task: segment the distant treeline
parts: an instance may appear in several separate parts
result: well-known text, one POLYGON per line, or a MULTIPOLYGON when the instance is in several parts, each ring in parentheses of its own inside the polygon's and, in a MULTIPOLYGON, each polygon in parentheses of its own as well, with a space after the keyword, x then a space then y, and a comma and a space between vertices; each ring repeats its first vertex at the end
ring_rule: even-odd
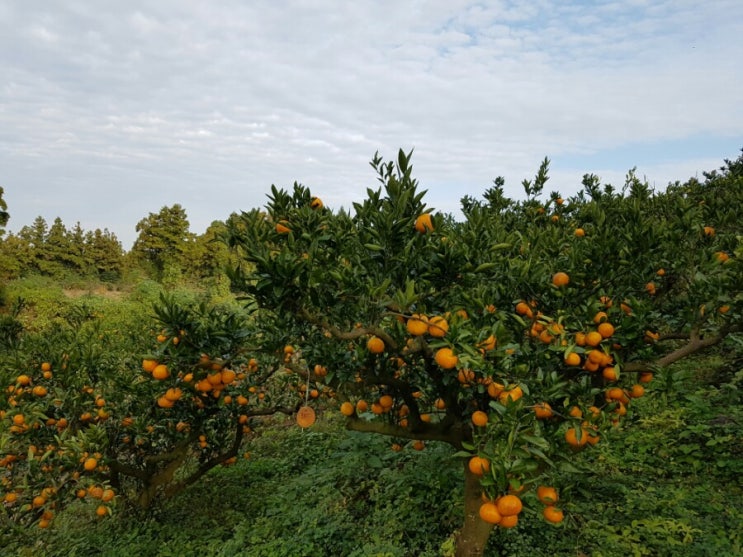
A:
POLYGON ((9 280, 31 275, 41 275, 61 279, 76 277, 88 278, 108 282, 119 282, 130 274, 145 275, 156 280, 166 280, 170 278, 183 278, 197 280, 222 275, 229 260, 229 252, 225 245, 217 240, 227 225, 221 221, 216 221, 201 235, 192 234, 185 210, 178 204, 163 208, 157 213, 151 213, 136 225, 138 236, 130 252, 125 252, 115 234, 106 229, 102 230, 86 231, 78 223, 68 228, 58 216, 50 226, 41 215, 30 225, 23 226, 17 233, 6 233, 4 228, 11 216, 3 199, 3 191, 0 187, 0 279, 9 280))

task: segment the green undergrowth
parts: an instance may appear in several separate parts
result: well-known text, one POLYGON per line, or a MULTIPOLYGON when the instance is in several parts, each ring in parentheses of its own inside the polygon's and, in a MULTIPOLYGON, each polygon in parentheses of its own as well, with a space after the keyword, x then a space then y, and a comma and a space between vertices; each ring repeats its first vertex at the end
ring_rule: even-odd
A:
MULTIPOLYGON (((0 540, 4 554, 40 557, 103 556, 232 556, 265 557, 328 556, 379 557, 452 555, 453 535, 461 520, 462 467, 452 457, 450 466, 441 466, 453 452, 447 447, 430 442, 423 451, 392 452, 388 438, 344 431, 340 418, 328 411, 312 429, 302 430, 289 421, 275 421, 263 428, 247 448, 251 458, 217 470, 145 518, 119 508, 113 517, 93 521, 90 510, 73 505, 58 515, 49 531, 23 530, 4 524, 0 540)), ((544 523, 532 490, 523 494, 526 507, 517 528, 493 534, 486 556, 722 556, 743 554, 743 492, 739 478, 743 472, 743 410, 741 392, 743 373, 740 365, 707 360, 694 360, 660 375, 647 397, 634 401, 626 421, 591 450, 582 453, 574 472, 549 478, 559 489, 566 520, 558 527, 544 523)))

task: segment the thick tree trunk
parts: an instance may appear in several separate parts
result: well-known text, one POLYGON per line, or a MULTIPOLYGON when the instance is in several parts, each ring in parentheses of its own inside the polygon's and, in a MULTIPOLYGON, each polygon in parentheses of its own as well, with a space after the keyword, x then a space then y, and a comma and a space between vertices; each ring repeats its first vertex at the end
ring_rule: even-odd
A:
POLYGON ((482 490, 479 481, 479 477, 471 473, 465 459, 464 468, 465 477, 464 496, 464 523, 456 538, 456 557, 481 557, 493 528, 491 524, 485 522, 479 516, 479 508, 482 503, 481 494, 482 490))

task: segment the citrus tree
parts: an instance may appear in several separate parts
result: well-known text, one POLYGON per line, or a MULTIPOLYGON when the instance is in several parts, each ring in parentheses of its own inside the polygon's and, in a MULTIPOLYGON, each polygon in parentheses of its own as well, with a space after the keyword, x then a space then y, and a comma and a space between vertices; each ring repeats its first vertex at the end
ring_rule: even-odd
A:
POLYGON ((534 179, 523 181, 526 198, 518 202, 505 197, 502 178, 479 199, 462 200, 463 222, 428 208, 413 176, 410 155, 400 151, 396 162, 385 162, 376 154, 371 164, 382 187, 370 190, 350 211, 331 211, 305 187, 295 183, 290 192, 273 187, 265 211, 253 210, 230 219, 227 240, 244 263, 230 277, 255 311, 267 356, 287 344, 292 362, 319 388, 331 385, 350 429, 391 436, 393 449, 424 449, 427 442, 450 443, 464 468, 464 519, 456 539, 457 555, 481 555, 494 527, 508 530, 516 525, 523 508, 558 526, 566 516, 560 506, 559 486, 550 485, 554 470, 571 471, 582 450, 588 450, 633 413, 632 399, 642 396, 659 368, 722 341, 741 329, 741 250, 738 214, 742 195, 740 160, 699 181, 674 184, 664 192, 653 192, 630 172, 622 190, 601 184, 596 176, 584 176, 582 192, 564 201, 557 192, 544 195, 549 170, 546 158, 534 179))
POLYGON ((47 528, 60 508, 78 498, 101 518, 111 513, 118 501, 143 510, 180 491, 217 466, 232 465, 241 454, 258 418, 280 412, 293 414, 303 399, 293 390, 299 378, 261 363, 262 355, 252 351, 255 331, 243 311, 233 307, 207 307, 165 296, 155 305, 153 318, 132 321, 127 331, 102 329, 100 316, 80 310, 56 322, 52 332, 20 332, 5 348, 0 359, 0 376, 5 392, 0 401, 0 492, 6 519, 47 528))

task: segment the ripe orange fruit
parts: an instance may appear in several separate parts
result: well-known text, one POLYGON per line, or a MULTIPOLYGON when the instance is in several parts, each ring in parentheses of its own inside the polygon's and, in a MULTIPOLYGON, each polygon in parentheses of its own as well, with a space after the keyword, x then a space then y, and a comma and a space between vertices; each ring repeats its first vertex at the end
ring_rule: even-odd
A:
POLYGON ((656 294, 656 287, 654 283, 653 282, 649 282, 645 285, 645 289, 648 293, 651 296, 656 294))
POLYGON ((523 395, 523 391, 520 386, 516 385, 510 387, 499 394, 498 397, 499 402, 505 406, 510 402, 515 402, 520 399, 523 395))
POLYGON ((177 388, 171 388, 167 390, 164 396, 167 399, 172 402, 174 402, 180 399, 182 395, 182 389, 175 387, 177 388))
POLYGON ((101 500, 104 502, 108 502, 112 500, 115 496, 115 492, 111 489, 104 489, 104 490, 101 496, 101 500))
POLYGON ((585 428, 581 428, 580 439, 578 437, 578 433, 575 427, 566 430, 565 435, 565 439, 568 444, 574 447, 581 447, 588 443, 588 432, 585 428))
POLYGON ((287 234, 292 231, 291 230, 287 225, 287 221, 279 221, 275 226, 275 231, 279 234, 287 234))
POLYGON ((383 409, 388 410, 393 407, 394 402, 394 398, 390 395, 382 395, 379 399, 379 404, 383 409))
POLYGON ((608 322, 601 322, 597 328, 597 332, 605 339, 610 337, 614 334, 615 330, 614 326, 608 322))
POLYGON ((155 360, 151 359, 143 359, 142 364, 142 369, 146 372, 151 373, 159 363, 155 360))
POLYGON ((480 506, 479 513, 480 518, 484 521, 491 524, 498 524, 502 521, 502 516, 499 511, 495 503, 489 501, 484 503, 480 506))
POLYGON ((413 442, 412 446, 414 450, 420 451, 424 450, 425 446, 425 443, 421 440, 417 440, 413 442))
POLYGON ((340 411, 342 415, 349 417, 353 415, 355 411, 354 405, 350 402, 346 401, 347 402, 342 403, 340 407, 340 411))
POLYGON ((476 378, 476 375, 474 371, 470 369, 460 369, 457 374, 457 378, 460 383, 464 385, 468 385, 474 382, 476 378))
POLYGON ((316 420, 316 416, 314 411, 311 407, 307 406, 302 406, 297 413, 296 420, 299 426, 303 428, 307 428, 314 424, 316 420))
POLYGON ((603 339, 603 336, 597 331, 591 331, 585 335, 585 342, 587 346, 595 347, 599 345, 603 339))
POLYGON ((445 336, 448 331, 449 327, 448 323, 446 319, 440 316, 434 316, 429 319, 427 328, 428 332, 432 337, 441 338, 445 336))
POLYGON ((515 310, 517 314, 530 318, 534 317, 533 316, 533 312, 530 306, 526 302, 522 301, 516 304, 515 310))
POLYGON ((43 362, 40 367, 40 368, 42 372, 46 372, 51 371, 52 368, 51 363, 47 362, 43 362))
POLYGON ((617 381, 618 377, 618 376, 614 367, 605 367, 602 371, 602 375, 605 380, 610 381, 617 381))
POLYGON ((434 230, 432 219, 430 213, 424 213, 417 217, 415 223, 415 230, 421 233, 425 233, 434 230))
POLYGON ((455 368, 458 362, 458 357, 454 353, 452 349, 447 347, 439 349, 436 353, 434 358, 436 362, 441 368, 446 369, 451 369, 455 368))
POLYGON ((379 354, 385 351, 385 345, 383 340, 376 336, 372 336, 367 342, 367 348, 370 352, 374 354, 379 354))
POLYGON ((474 425, 479 427, 483 427, 487 425, 489 420, 488 415, 485 411, 478 410, 474 412, 471 417, 471 420, 474 425))
POLYGON ((414 336, 420 336, 425 334, 428 330, 428 319, 425 315, 419 314, 414 314, 407 320, 406 325, 407 331, 414 336))
POLYGON ((729 256, 726 252, 722 251, 717 251, 719 252, 715 252, 714 256, 719 262, 724 263, 729 260, 729 256))
POLYGON ((506 529, 515 527, 518 523, 518 515, 510 515, 506 516, 502 516, 501 520, 497 525, 502 528, 506 528, 506 529))
POLYGON ((108 510, 106 506, 102 505, 101 505, 97 507, 96 511, 96 515, 99 517, 103 517, 107 515, 108 514, 108 510))
POLYGON ((630 397, 633 398, 639 398, 643 396, 645 392, 645 388, 641 385, 640 384, 636 384, 632 386, 630 393, 630 397))
POLYGON ((594 323, 597 324, 604 322, 608 320, 608 316, 606 312, 602 311, 599 311, 594 315, 593 320, 594 323))
POLYGON ((574 232, 575 236, 578 237, 584 237, 585 235, 586 234, 584 229, 582 228, 576 228, 574 232))
POLYGON ((539 486, 537 489, 537 497, 539 501, 546 505, 554 505, 559 499, 558 492, 554 487, 546 486, 539 486))
POLYGON ((31 383, 31 379, 28 375, 22 374, 23 375, 19 375, 16 379, 16 384, 18 384, 22 386, 27 386, 31 383))
POLYGON ((170 374, 168 369, 165 364, 158 364, 152 371, 152 375, 154 379, 159 380, 163 380, 168 378, 170 374))
POLYGON ((490 471, 490 462, 488 459, 480 457, 476 455, 476 456, 471 457, 468 463, 468 467, 471 473, 480 476, 481 476, 490 471))
POLYGON ((478 343, 477 347, 482 351, 490 351, 495 349, 497 342, 497 340, 495 336, 491 334, 488 338, 478 343))
POLYGON ((498 398, 498 397, 505 389, 504 385, 494 381, 489 383, 487 387, 487 391, 489 396, 494 399, 498 398))
POLYGON ((437 398, 434 403, 434 407, 438 410, 442 410, 446 409, 446 402, 441 398, 437 398))
POLYGON ((543 510, 543 515, 546 520, 551 523, 556 524, 561 523, 564 519, 564 515, 563 511, 551 505, 548 505, 543 510))
POLYGON ((508 494, 499 498, 496 502, 497 509, 502 516, 510 516, 517 515, 522 511, 523 505, 519 497, 512 494, 508 494))
POLYGON ((714 237, 716 232, 714 228, 710 226, 705 226, 703 229, 705 236, 712 237, 714 237))
POLYGON ((562 287, 567 285, 570 281, 569 277, 566 273, 562 272, 558 272, 553 275, 552 280, 552 284, 557 287, 562 287))
POLYGON ((33 387, 32 392, 35 396, 41 397, 45 396, 48 392, 48 391, 45 386, 39 385, 35 385, 37 386, 33 387))
POLYGON ((565 356, 564 359, 565 364, 569 366, 579 366, 581 363, 581 358, 579 354, 575 352, 571 352, 565 356))
POLYGON ((85 460, 83 466, 84 470, 89 471, 93 471, 97 467, 98 463, 97 459, 92 457, 85 460))
POLYGON ((362 398, 361 400, 356 401, 356 411, 360 414, 362 414, 368 410, 369 410, 369 403, 367 402, 362 398))
POLYGON ((534 411, 537 419, 545 419, 549 418, 553 416, 553 412, 551 406, 546 402, 537 403, 534 407, 534 411))
POLYGON ((313 209, 319 209, 323 207, 324 205, 321 199, 317 197, 313 197, 310 203, 310 207, 313 209))

